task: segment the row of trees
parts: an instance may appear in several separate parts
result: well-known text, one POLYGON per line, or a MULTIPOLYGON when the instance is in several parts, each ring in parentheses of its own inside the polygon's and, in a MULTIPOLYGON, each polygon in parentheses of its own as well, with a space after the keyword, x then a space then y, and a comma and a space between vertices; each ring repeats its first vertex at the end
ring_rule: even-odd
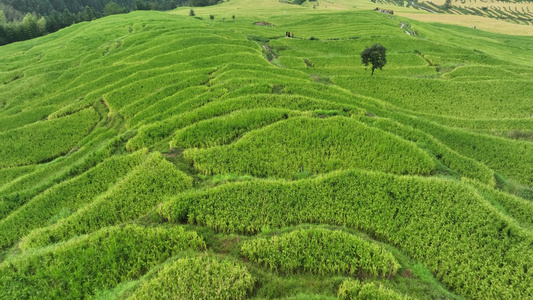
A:
POLYGON ((16 41, 29 39, 40 36, 44 35, 47 31, 46 26, 46 21, 44 17, 38 19, 33 15, 28 13, 21 22, 15 22, 7 23, 3 11, 0 11, 0 45, 2 45, 16 41))
POLYGON ((61 13, 55 11, 49 16, 43 17, 39 17, 35 14, 27 13, 22 21, 7 22, 5 15, 2 10, 0 13, 0 46, 14 42, 35 38, 50 33, 79 22, 92 20, 102 16, 89 6, 84 11, 76 14, 66 10, 61 13))
POLYGON ((107 0, 77 0, 73 1, 59 0, 54 1, 46 0, 0 0, 0 46, 14 42, 30 39, 54 32, 62 28, 67 27, 73 24, 85 21, 89 21, 106 16, 115 14, 126 13, 132 10, 171 10, 181 5, 204 6, 217 4, 220 0, 118 0, 111 1, 107 0))
POLYGON ((54 11, 59 12, 67 11, 76 14, 84 11, 87 6, 93 8, 97 13, 102 14, 110 3, 128 10, 144 10, 148 9, 155 10, 167 10, 176 8, 178 6, 188 4, 196 4, 201 0, 186 1, 188 0, 0 0, 0 10, 4 10, 8 21, 20 20, 27 12, 41 16, 46 16, 51 15, 54 11))

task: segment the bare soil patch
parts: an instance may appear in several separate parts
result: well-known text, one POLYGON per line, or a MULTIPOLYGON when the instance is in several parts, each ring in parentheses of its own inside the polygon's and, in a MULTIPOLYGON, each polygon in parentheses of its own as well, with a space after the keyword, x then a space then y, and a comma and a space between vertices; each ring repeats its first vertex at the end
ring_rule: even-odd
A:
POLYGON ((259 22, 254 23, 254 25, 259 26, 273 26, 273 24, 263 21, 259 22))

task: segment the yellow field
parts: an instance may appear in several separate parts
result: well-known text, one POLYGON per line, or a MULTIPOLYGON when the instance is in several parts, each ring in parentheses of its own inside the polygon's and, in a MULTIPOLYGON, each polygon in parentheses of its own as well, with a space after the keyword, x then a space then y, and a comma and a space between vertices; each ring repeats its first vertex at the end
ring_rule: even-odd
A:
MULTIPOLYGON (((263 18, 270 17, 284 16, 289 17, 296 14, 306 14, 312 11, 314 13, 325 13, 352 10, 370 10, 378 7, 396 11, 411 12, 415 11, 414 9, 387 4, 379 4, 373 3, 367 0, 327 0, 307 2, 301 5, 297 5, 282 3, 277 0, 271 0, 259 1, 253 0, 231 1, 226 1, 214 7, 197 7, 193 8, 196 14, 204 15, 216 11, 217 15, 227 14, 230 18, 233 14, 237 17, 242 16, 263 18), (246 10, 241 8, 246 7, 246 10)), ((190 10, 181 8, 171 12, 171 14, 186 15, 190 10)))
MULTIPOLYGON (((533 16, 533 3, 529 2, 503 2, 490 0, 486 1, 466 1, 464 4, 456 0, 452 2, 452 8, 474 8, 479 9, 484 8, 488 8, 486 13, 490 13, 494 15, 499 15, 495 11, 496 9, 500 10, 505 13, 522 15, 523 14, 533 16)), ((445 0, 430 1, 436 5, 444 5, 445 0)), ((456 10, 453 12, 458 13, 456 10)))
POLYGON ((410 13, 400 12, 396 15, 416 20, 426 22, 433 22, 449 24, 456 24, 460 26, 470 27, 471 26, 476 26, 476 29, 486 31, 503 34, 527 36, 533 36, 533 26, 515 24, 507 22, 484 17, 469 15, 434 14, 426 13, 410 13))
MULTIPOLYGON (((529 6, 529 11, 533 12, 533 4, 528 2, 506 2, 489 0, 487 1, 466 1, 464 4, 456 0, 452 0, 452 6, 463 7, 492 7, 490 6, 497 7, 508 7, 506 8, 513 7, 511 8, 517 7, 520 11, 522 7, 527 13, 527 9, 529 6)), ((445 0, 434 0, 430 1, 437 5, 443 5, 445 2, 445 0)))
MULTIPOLYGON (((246 17, 256 18, 260 20, 281 17, 288 17, 304 14, 313 11, 313 13, 328 13, 343 10, 370 10, 378 7, 394 11, 396 15, 420 21, 453 24, 466 27, 475 26, 479 30, 504 34, 527 36, 533 36, 533 25, 520 25, 492 18, 471 15, 449 14, 434 14, 415 9, 411 7, 402 7, 389 4, 374 3, 364 0, 328 0, 305 2, 302 6, 282 3, 277 0, 268 0, 262 1, 250 0, 234 1, 230 0, 216 6, 216 17, 230 19, 233 14, 238 18, 246 17), (240 9, 246 6, 246 10, 240 9)), ((512 10, 516 9, 523 12, 533 11, 533 4, 529 3, 496 2, 490 0, 486 2, 468 2, 464 5, 459 1, 455 1, 451 4, 456 7, 475 7, 492 6, 501 8, 511 6, 512 10)), ((197 15, 205 17, 215 11, 213 7, 196 7, 194 9, 197 15)), ((169 13, 180 15, 187 15, 190 10, 182 8, 169 13)), ((444 4, 444 0, 436 0, 432 2, 439 5, 444 4)))

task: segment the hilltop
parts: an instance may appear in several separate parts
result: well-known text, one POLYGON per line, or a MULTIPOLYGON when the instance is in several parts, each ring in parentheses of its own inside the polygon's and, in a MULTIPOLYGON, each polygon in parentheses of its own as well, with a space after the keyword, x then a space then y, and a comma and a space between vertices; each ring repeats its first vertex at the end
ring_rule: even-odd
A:
POLYGON ((347 0, 308 2, 299 5, 269 0, 232 0, 210 7, 185 7, 166 12, 137 11, 77 24, 41 38, 0 46, 0 299, 151 299, 155 298, 308 299, 516 299, 533 298, 533 46, 530 25, 510 24, 511 35, 447 22, 432 23, 406 18, 407 14, 426 16, 421 10, 392 3, 347 0), (370 68, 361 64, 360 52, 377 42, 387 47, 387 65, 372 76, 370 68), (390 15, 373 10, 377 7, 396 12, 390 15))

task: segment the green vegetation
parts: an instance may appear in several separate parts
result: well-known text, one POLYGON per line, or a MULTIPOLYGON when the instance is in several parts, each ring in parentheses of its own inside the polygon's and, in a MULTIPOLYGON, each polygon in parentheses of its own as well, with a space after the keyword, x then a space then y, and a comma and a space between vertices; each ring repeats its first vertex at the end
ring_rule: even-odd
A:
POLYGON ((343 76, 332 79, 337 84, 366 96, 373 97, 377 95, 382 99, 397 106, 424 113, 458 117, 474 116, 479 119, 494 118, 528 117, 533 108, 533 104, 527 102, 531 93, 530 87, 525 87, 521 81, 496 81, 492 80, 463 81, 448 81, 420 78, 397 78, 394 85, 388 85, 389 79, 384 79, 381 75, 376 78, 366 78, 366 76, 343 76), (467 101, 474 98, 479 100, 473 101, 467 101))
POLYGON ((514 179, 528 186, 533 186, 533 174, 528 171, 533 169, 533 143, 524 141, 511 140, 493 136, 468 132, 463 130, 445 129, 439 126, 433 126, 429 125, 426 130, 460 153, 473 158, 485 164, 494 170, 504 175, 514 179))
POLYGON ((0 144, 5 145, 0 150, 0 167, 10 167, 45 162, 66 153, 75 147, 77 143, 93 129, 100 117, 94 109, 87 109, 73 115, 49 121, 39 122, 0 133, 0 144))
POLYGON ((20 247, 25 249, 65 240, 79 234, 84 234, 92 232, 103 227, 112 225, 132 220, 145 214, 165 195, 179 192, 192 186, 192 179, 167 161, 158 153, 152 153, 143 164, 136 168, 103 195, 82 208, 75 213, 53 225, 34 231, 25 238, 20 247))
POLYGON ((344 171, 313 179, 295 182, 271 181, 254 181, 242 183, 230 183, 207 191, 186 193, 163 204, 159 210, 159 215, 172 222, 184 221, 228 233, 238 232, 255 233, 268 228, 277 228, 304 223, 316 223, 342 225, 368 232, 374 236, 398 247, 414 258, 419 259, 433 271, 439 279, 463 295, 474 298, 493 297, 512 298, 530 295, 531 291, 528 281, 528 271, 533 262, 533 256, 528 245, 533 241, 530 232, 522 229, 495 209, 475 190, 449 180, 414 177, 401 177, 372 172, 344 171), (510 280, 515 288, 511 290, 505 288, 510 280), (457 267, 457 261, 461 261, 461 267, 457 267), (493 272, 499 273, 497 277, 492 276, 493 272))
POLYGON ((390 277, 395 275, 400 266, 392 254, 380 247, 362 239, 341 231, 332 231, 318 228, 298 230, 279 236, 275 236, 269 239, 256 239, 244 244, 242 248, 243 255, 252 261, 281 272, 311 272, 321 274, 328 274, 345 273, 353 276, 362 274, 373 276, 390 277))
POLYGON ((382 300, 392 299, 396 300, 409 299, 398 294, 391 290, 386 289, 381 285, 376 285, 372 283, 368 283, 363 285, 357 280, 348 280, 343 282, 339 288, 338 293, 339 298, 344 300, 359 299, 384 299, 382 300))
POLYGON ((475 160, 462 155, 458 153, 430 135, 419 129, 415 129, 410 126, 395 122, 388 119, 374 117, 373 119, 364 118, 360 120, 370 125, 395 134, 407 140, 413 141, 420 147, 433 154, 434 156, 439 158, 438 162, 449 168, 448 173, 451 169, 459 174, 459 175, 478 180, 491 186, 495 185, 494 171, 483 164, 475 160))
POLYGON ((289 117, 292 113, 290 111, 273 109, 259 109, 247 111, 238 111, 230 115, 199 122, 176 132, 173 140, 169 147, 191 148, 196 147, 207 148, 219 145, 228 144, 247 131, 252 130, 289 117))
POLYGON ((267 177, 271 176, 290 178, 296 173, 304 169, 308 169, 313 173, 320 173, 329 172, 337 169, 355 167, 378 170, 400 174, 415 174, 426 175, 431 173, 435 166, 429 157, 413 145, 384 132, 366 126, 352 119, 337 117, 322 120, 302 117, 290 119, 257 131, 245 136, 234 145, 222 147, 213 147, 206 150, 187 150, 183 155, 193 160, 197 169, 207 174, 235 173, 244 175, 248 174, 260 177, 267 177))
POLYGON ((183 258, 178 260, 173 264, 165 267, 152 279, 143 284, 130 299, 214 299, 246 299, 248 293, 252 291, 254 284, 254 279, 243 265, 238 264, 234 262, 207 257, 199 257, 195 258, 183 258))
POLYGON ((194 6, 205 6, 217 4, 220 0, 116 0, 112 1, 108 0, 89 0, 79 1, 57 0, 32 0, 24 1, 0 0, 0 46, 14 42, 31 39, 51 33, 74 24, 86 21, 91 21, 106 16, 127 13, 132 10, 172 10, 179 6, 189 5, 194 6))
POLYGON ((365 48, 361 54, 362 63, 367 67, 370 63, 372 71, 371 76, 374 74, 375 69, 382 69, 385 65, 387 61, 386 58, 386 51, 387 49, 380 44, 375 44, 370 47, 365 48))
POLYGON ((104 192, 117 181, 129 172, 144 159, 145 155, 144 151, 140 151, 131 155, 112 157, 86 172, 76 177, 58 184, 35 197, 31 201, 0 221, 0 248, 4 248, 12 245, 12 243, 33 229, 52 223, 59 220, 89 203, 99 194, 104 192))
MULTIPOLYGON (((40 7, 46 0, 0 2, 0 34, 23 34, 1 29, 15 27, 32 37, 46 26, 47 36, 0 46, 0 299, 146 299, 150 298, 322 299, 533 299, 533 131, 532 81, 533 41, 527 26, 463 16, 451 25, 411 20, 407 16, 440 20, 454 15, 421 13, 424 9, 441 10, 443 3, 402 3, 393 0, 359 1, 317 1, 233 0, 206 7, 216 1, 200 1, 162 13, 169 1, 71 1, 57 13, 27 14, 14 8, 15 4, 55 10, 62 0, 40 7), (361 52, 374 43, 386 48, 386 65, 374 78, 361 61, 361 52), (482 31, 483 24, 492 24, 495 29, 515 28, 516 36, 482 31), (483 20, 477 29, 460 26, 470 20, 483 20), (55 22, 69 27, 49 29, 55 22), (96 2, 99 9, 82 8, 96 2), (107 17, 95 19, 105 9, 107 17), (138 10, 124 15, 124 8, 138 10)), ((451 2, 447 12, 457 14, 471 4, 480 14, 497 16, 494 8, 480 9, 472 2, 451 2)), ((505 10, 506 15, 525 25, 528 3, 508 3, 524 11, 505 10)))
POLYGON ((99 290, 111 287, 128 280, 140 278, 151 267, 160 263, 184 249, 202 250, 205 246, 204 241, 194 232, 186 231, 181 227, 169 228, 147 228, 134 225, 110 227, 82 237, 9 260, 0 264, 0 287, 2 291, 2 297, 13 299, 33 298, 46 299, 56 298, 69 299, 77 299, 90 297, 99 290))

